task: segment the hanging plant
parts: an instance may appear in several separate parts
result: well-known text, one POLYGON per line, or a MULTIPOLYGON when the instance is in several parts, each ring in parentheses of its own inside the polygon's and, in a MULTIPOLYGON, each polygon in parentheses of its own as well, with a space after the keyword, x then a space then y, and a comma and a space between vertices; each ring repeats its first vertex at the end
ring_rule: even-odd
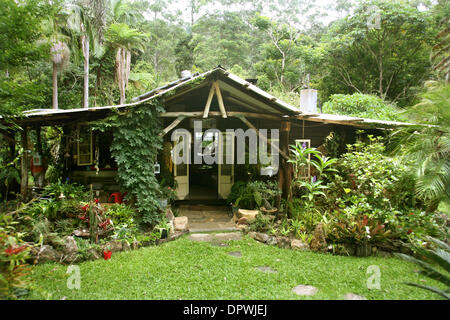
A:
POLYGON ((114 129, 114 135, 111 147, 111 152, 117 163, 118 167, 118 174, 117 178, 122 190, 128 194, 127 198, 133 198, 140 213, 144 224, 154 226, 160 222, 162 215, 162 209, 160 205, 160 201, 162 194, 161 189, 154 172, 154 166, 157 161, 157 156, 162 148, 163 143, 160 134, 162 130, 159 114, 164 111, 162 104, 158 101, 152 101, 151 103, 128 109, 125 113, 116 114, 100 124, 97 129, 103 130, 108 127, 114 129))

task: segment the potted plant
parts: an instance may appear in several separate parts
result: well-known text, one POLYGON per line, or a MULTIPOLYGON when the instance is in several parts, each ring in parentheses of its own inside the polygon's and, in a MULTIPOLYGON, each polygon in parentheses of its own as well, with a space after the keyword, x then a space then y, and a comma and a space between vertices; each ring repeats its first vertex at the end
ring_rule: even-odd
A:
POLYGON ((170 232, 171 226, 167 220, 165 219, 164 219, 156 226, 155 227, 156 230, 159 230, 160 238, 161 239, 165 239, 169 236, 170 232))

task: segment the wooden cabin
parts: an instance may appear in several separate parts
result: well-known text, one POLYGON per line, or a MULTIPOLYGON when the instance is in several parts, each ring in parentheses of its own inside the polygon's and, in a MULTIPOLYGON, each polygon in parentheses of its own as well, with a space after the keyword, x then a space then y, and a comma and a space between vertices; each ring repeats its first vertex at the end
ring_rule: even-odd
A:
MULTIPOLYGON (((240 78, 220 67, 201 74, 185 74, 183 78, 133 99, 132 103, 124 105, 66 110, 33 110, 25 112, 22 118, 16 120, 23 129, 22 134, 23 148, 29 150, 27 135, 31 130, 38 130, 45 126, 58 126, 63 128, 64 135, 63 140, 64 174, 66 179, 87 185, 92 185, 105 202, 110 194, 121 190, 116 181, 117 169, 109 149, 115 132, 100 133, 91 129, 90 123, 108 117, 112 112, 147 104, 154 99, 160 99, 166 111, 160 114, 163 124, 164 143, 166 147, 173 148, 175 142, 171 139, 172 131, 182 128, 191 133, 191 146, 200 141, 202 134, 193 135, 194 126, 200 122, 204 132, 210 129, 217 129, 226 134, 227 130, 268 129, 279 129, 277 150, 280 154, 279 169, 277 173, 279 184, 287 198, 293 170, 287 161, 289 154, 289 145, 299 142, 312 147, 320 147, 324 142, 326 137, 332 132, 339 134, 348 143, 354 142, 357 130, 364 129, 376 133, 403 124, 392 122, 325 114, 300 106, 292 106, 260 89, 251 82, 240 78)), ((189 164, 175 165, 171 163, 170 170, 177 182, 177 195, 179 200, 197 200, 226 199, 233 184, 245 170, 245 164, 189 164)), ((21 194, 27 195, 29 153, 23 153, 21 194)), ((226 151, 236 158, 237 147, 234 142, 232 150, 226 151)), ((268 136, 267 141, 270 146, 275 145, 272 137, 268 136)), ((207 141, 214 134, 205 137, 207 141)), ((155 164, 157 171, 160 164, 155 164)), ((190 152, 194 152, 193 146, 190 152)))

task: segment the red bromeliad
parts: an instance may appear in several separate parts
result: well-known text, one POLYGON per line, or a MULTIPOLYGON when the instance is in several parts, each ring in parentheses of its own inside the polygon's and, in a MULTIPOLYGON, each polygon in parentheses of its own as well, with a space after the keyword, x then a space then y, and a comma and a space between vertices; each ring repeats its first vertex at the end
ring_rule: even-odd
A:
POLYGON ((18 247, 14 248, 11 246, 6 249, 5 248, 5 252, 8 256, 18 254, 24 251, 27 247, 25 245, 18 247))
POLYGON ((104 251, 103 253, 104 255, 104 259, 107 260, 111 259, 112 253, 109 249, 108 251, 104 251))
POLYGON ((111 224, 111 221, 112 220, 108 219, 99 224, 99 227, 105 230, 107 229, 107 226, 111 224))

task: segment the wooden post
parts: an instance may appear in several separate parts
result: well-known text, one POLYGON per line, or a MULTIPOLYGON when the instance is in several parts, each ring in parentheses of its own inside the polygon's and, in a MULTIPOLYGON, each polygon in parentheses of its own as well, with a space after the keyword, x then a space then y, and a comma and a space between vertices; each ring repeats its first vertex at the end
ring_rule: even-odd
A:
MULTIPOLYGON (((278 179, 280 189, 282 190, 282 197, 289 202, 292 200, 292 193, 291 189, 292 177, 292 166, 284 156, 280 160, 279 181, 278 179)), ((283 120, 281 124, 280 141, 280 148, 284 155, 289 156, 289 137, 291 126, 290 120, 283 120)))
POLYGON ((207 101, 204 109, 203 118, 208 118, 208 116, 210 108, 215 91, 215 82, 212 82, 207 101))
POLYGON ((91 183, 90 188, 90 196, 89 215, 89 231, 90 239, 91 243, 96 243, 97 237, 97 224, 96 213, 92 207, 93 206, 95 202, 93 200, 93 187, 91 183))
POLYGON ((29 166, 28 147, 28 128, 24 127, 21 134, 23 153, 22 151, 21 168, 21 193, 22 199, 25 203, 26 202, 28 194, 28 170, 29 166))

